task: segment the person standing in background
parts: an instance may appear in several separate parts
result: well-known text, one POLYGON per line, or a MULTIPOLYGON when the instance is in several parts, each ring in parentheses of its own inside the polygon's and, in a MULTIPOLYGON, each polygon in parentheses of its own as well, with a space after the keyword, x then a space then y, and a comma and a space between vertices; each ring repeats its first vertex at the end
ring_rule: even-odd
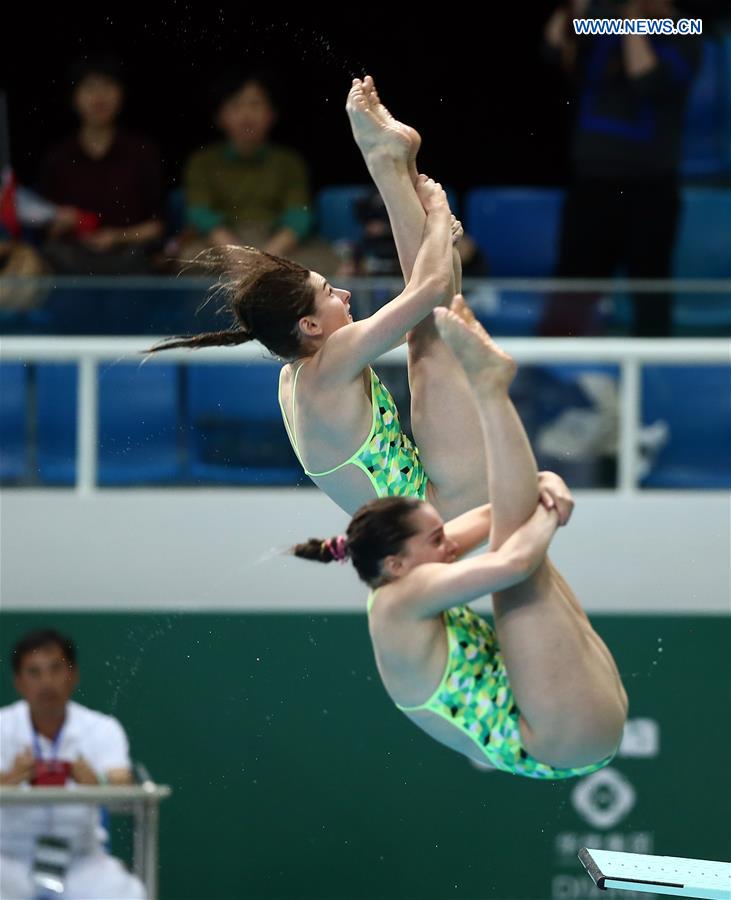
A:
MULTIPOLYGON (((624 2, 570 0, 557 9, 546 24, 545 41, 549 55, 572 78, 578 96, 571 150, 573 178, 564 203, 557 278, 610 278, 621 264, 630 279, 669 279, 679 213, 678 169, 686 99, 699 61, 701 46, 698 37, 642 34, 575 36, 572 18, 678 18, 678 11, 671 0, 628 0, 624 2)), ((542 334, 579 336, 593 333, 597 294, 554 295, 549 301, 540 330, 542 334)), ((635 294, 633 335, 645 337, 669 336, 672 329, 672 299, 668 294, 635 294)))

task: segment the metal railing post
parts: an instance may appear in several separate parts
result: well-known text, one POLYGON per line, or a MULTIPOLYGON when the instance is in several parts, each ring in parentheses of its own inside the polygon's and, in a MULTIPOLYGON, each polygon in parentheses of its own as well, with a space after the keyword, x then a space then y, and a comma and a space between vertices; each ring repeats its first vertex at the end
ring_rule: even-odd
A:
POLYGON ((76 456, 76 489, 82 495, 89 495, 96 487, 97 471, 98 405, 97 362, 93 356, 83 355, 79 361, 77 394, 78 400, 76 430, 77 441, 76 456))
POLYGON ((618 489, 624 493, 631 492, 637 488, 637 461, 639 450, 638 443, 641 413, 641 401, 640 364, 638 360, 626 358, 621 362, 620 375, 620 385, 618 459, 618 489))

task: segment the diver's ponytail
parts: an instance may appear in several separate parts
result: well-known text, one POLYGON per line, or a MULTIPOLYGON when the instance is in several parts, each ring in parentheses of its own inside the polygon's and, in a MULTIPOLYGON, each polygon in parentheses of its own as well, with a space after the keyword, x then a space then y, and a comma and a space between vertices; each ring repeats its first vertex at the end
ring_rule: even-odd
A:
POLYGON ((191 336, 180 336, 167 339, 149 348, 145 353, 153 353, 171 349, 183 348, 196 349, 217 346, 233 346, 245 343, 254 339, 252 335, 243 329, 236 329, 207 333, 191 336))
POLYGON ((218 277, 203 305, 220 297, 225 301, 218 311, 230 313, 232 319, 231 328, 199 335, 173 337, 150 348, 149 353, 184 347, 194 349, 205 347, 231 346, 257 340, 274 356, 287 361, 298 359, 303 352, 299 322, 302 317, 314 314, 316 292, 310 270, 292 261, 245 246, 227 245, 204 250, 186 264, 190 267, 218 277))
POLYGON ((372 587, 379 587, 386 579, 382 565, 388 556, 401 553, 406 542, 420 530, 413 514, 422 506, 422 501, 413 497, 392 496, 372 500, 358 509, 347 527, 346 534, 325 540, 313 539, 291 548, 290 552, 297 557, 328 563, 336 560, 342 562, 351 561, 360 579, 372 587))
POLYGON ((349 558, 347 540, 344 534, 324 540, 311 538, 307 542, 296 545, 291 550, 292 554, 300 558, 326 563, 337 561, 343 563, 349 558))

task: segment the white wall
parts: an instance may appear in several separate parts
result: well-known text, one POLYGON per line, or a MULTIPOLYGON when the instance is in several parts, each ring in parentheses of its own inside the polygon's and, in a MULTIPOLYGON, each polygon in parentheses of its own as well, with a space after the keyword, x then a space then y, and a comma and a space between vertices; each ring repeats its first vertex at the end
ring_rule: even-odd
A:
MULTIPOLYGON (((310 564, 275 552, 311 536, 326 538, 344 530, 348 517, 316 490, 225 490, 101 491, 85 499, 66 491, 5 490, 0 497, 0 603, 3 609, 221 609, 247 611, 363 609, 366 592, 349 566, 310 564)), ((730 503, 728 493, 656 493, 630 498, 603 492, 577 492, 577 505, 572 523, 558 534, 551 554, 588 611, 708 613, 730 612, 731 572, 729 535, 730 503)))

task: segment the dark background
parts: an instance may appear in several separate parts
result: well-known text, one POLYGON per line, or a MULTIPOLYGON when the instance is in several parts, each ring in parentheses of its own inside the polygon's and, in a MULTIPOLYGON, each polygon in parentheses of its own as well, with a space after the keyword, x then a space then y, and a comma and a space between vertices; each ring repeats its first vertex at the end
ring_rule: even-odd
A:
POLYGON ((274 69, 281 83, 282 116, 273 138, 300 148, 310 163, 314 186, 365 181, 365 169, 351 138, 343 107, 352 76, 374 74, 383 99, 396 115, 415 125, 425 138, 420 163, 423 170, 461 190, 478 183, 555 184, 567 179, 566 151, 571 109, 569 89, 560 73, 541 57, 541 30, 555 2, 444 6, 430 14, 424 9, 353 4, 325 11, 272 12, 245 4, 181 2, 151 5, 150 11, 99 4, 84 11, 79 5, 59 5, 47 11, 36 7, 11 11, 0 55, 0 84, 9 94, 12 160, 21 182, 32 185, 44 148, 74 126, 68 106, 68 67, 74 59, 86 53, 115 50, 127 64, 129 88, 124 120, 132 127, 155 138, 162 147, 168 179, 176 182, 187 154, 214 137, 204 90, 213 72, 229 64, 274 69))
POLYGON ((494 13, 443 10, 440 16, 351 5, 322 14, 254 12, 251 5, 184 3, 156 4, 152 12, 97 7, 85 13, 72 5, 46 14, 14 13, 24 37, 17 46, 5 44, 0 70, 9 98, 13 161, 21 181, 32 180, 44 146, 74 126, 67 102, 67 71, 72 60, 85 53, 116 50, 128 66, 129 90, 125 121, 157 139, 162 147, 169 179, 176 180, 187 154, 214 136, 204 87, 218 68, 232 64, 273 69, 279 77, 283 115, 274 137, 299 148, 309 160, 315 185, 364 180, 365 171, 350 134, 343 107, 352 76, 372 72, 391 111, 416 125, 424 136, 423 168, 462 187, 482 181, 550 182, 562 174, 567 113, 562 76, 540 59, 541 29, 553 3, 516 4, 510 11, 497 7, 494 13))
MULTIPOLYGON (((21 181, 32 185, 44 148, 75 126, 68 105, 68 69, 82 55, 110 51, 119 54, 127 66, 128 96, 124 118, 128 125, 155 138, 162 148, 168 180, 176 183, 189 153, 215 137, 205 90, 215 72, 233 64, 255 69, 267 68, 277 76, 282 115, 273 139, 298 147, 310 163, 314 186, 364 181, 366 173, 349 131, 343 107, 352 76, 373 73, 383 99, 394 113, 419 129, 424 139, 420 168, 460 190, 479 184, 562 184, 568 177, 567 151, 572 109, 571 89, 560 72, 543 58, 541 50, 543 24, 558 3, 550 0, 469 7, 465 4, 445 5, 430 14, 413 6, 349 4, 326 11, 262 9, 245 3, 157 3, 137 9, 131 6, 60 4, 47 10, 30 4, 6 13, 0 57, 0 86, 9 93, 12 160, 21 181)), ((731 0, 690 0, 683 12, 702 17, 706 36, 731 14, 731 0)))

